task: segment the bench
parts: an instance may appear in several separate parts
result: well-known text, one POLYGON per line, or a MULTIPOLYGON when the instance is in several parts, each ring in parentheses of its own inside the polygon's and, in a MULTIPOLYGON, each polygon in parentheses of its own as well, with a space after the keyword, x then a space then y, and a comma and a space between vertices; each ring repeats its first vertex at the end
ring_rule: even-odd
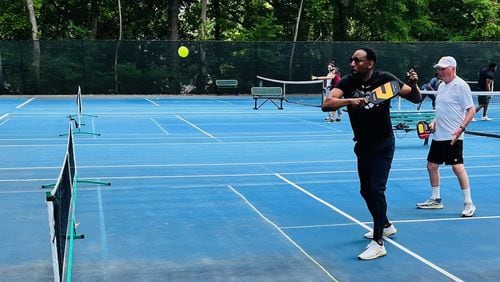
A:
MULTIPOLYGON (((416 127, 419 121, 425 121, 430 124, 434 118, 435 114, 435 110, 417 110, 415 111, 395 111, 390 113, 390 115, 394 131, 395 130, 400 130, 406 133, 410 131, 416 130, 416 127)), ((428 137, 424 141, 424 145, 428 145, 428 137)))
POLYGON ((237 95, 239 94, 238 87, 238 81, 233 79, 229 79, 225 80, 216 80, 215 82, 217 89, 217 94, 220 95, 222 89, 236 89, 236 93, 237 95))
POLYGON ((273 103, 277 108, 282 110, 283 108, 283 104, 284 96, 283 91, 281 87, 252 87, 251 89, 251 93, 253 97, 254 101, 254 108, 252 109, 256 110, 263 106, 267 101, 269 101, 273 103), (258 101, 259 99, 263 99, 264 101, 258 105, 258 101), (279 104, 277 104, 277 100, 279 100, 279 104))

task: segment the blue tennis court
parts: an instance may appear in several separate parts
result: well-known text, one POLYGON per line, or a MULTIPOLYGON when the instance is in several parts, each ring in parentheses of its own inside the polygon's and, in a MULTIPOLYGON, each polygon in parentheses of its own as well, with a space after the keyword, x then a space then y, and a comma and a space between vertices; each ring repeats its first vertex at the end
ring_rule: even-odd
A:
MULTIPOLYGON (((460 218, 464 197, 450 167, 441 167, 441 193, 445 207, 441 210, 417 210, 415 204, 427 199, 430 193, 426 164, 427 148, 414 132, 397 132, 396 151, 387 191, 389 217, 398 229, 396 236, 386 241, 387 256, 373 261, 359 261, 357 256, 369 242, 362 236, 371 226, 371 218, 360 195, 351 131, 347 113, 339 123, 324 123, 325 114, 317 108, 285 103, 282 111, 268 103, 258 110, 254 110, 252 97, 241 96, 178 97, 152 96, 84 97, 82 124, 74 133, 77 170, 79 178, 110 182, 111 186, 81 183, 78 187, 76 210, 79 233, 85 234, 85 238, 74 242, 73 281, 497 281, 500 276, 500 195, 496 178, 500 176, 500 139, 467 134, 464 144, 465 163, 477 212, 473 218, 460 218)), ((76 112, 75 97, 12 97, 0 97, 0 203, 1 231, 0 274, 3 281, 52 281, 53 274, 47 206, 42 185, 57 180, 64 156, 67 139, 68 116, 76 112)), ((488 112, 493 121, 472 123, 469 129, 499 131, 500 107, 493 103, 488 112)))

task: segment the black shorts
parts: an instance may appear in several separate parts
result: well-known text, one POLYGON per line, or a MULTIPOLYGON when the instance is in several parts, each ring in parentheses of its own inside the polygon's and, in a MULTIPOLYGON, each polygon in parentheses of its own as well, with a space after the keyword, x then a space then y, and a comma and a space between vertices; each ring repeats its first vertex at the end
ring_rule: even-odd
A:
POLYGON ((429 152, 427 157, 427 161, 432 163, 441 164, 444 162, 446 165, 463 164, 463 140, 458 140, 452 145, 450 145, 451 140, 442 141, 438 141, 432 140, 429 152))
POLYGON ((489 99, 490 101, 491 96, 489 96, 479 95, 478 98, 478 104, 484 105, 489 104, 489 99))

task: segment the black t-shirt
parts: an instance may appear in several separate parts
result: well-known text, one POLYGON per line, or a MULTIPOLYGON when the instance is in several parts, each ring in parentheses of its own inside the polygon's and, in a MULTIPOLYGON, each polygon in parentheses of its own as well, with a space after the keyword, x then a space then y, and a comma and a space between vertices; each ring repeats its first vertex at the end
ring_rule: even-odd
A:
POLYGON ((488 79, 493 80, 494 78, 494 73, 491 69, 487 68, 485 68, 479 72, 479 77, 477 86, 479 90, 487 91, 486 84, 486 80, 488 79))
MULTIPOLYGON (((375 142, 383 140, 389 137, 393 136, 393 131, 390 116, 390 102, 386 102, 369 109, 362 107, 347 106, 350 120, 354 135, 354 141, 365 142, 375 142)), ((402 88, 404 83, 392 74, 387 72, 379 71, 375 71, 372 76, 368 81, 364 82, 358 79, 354 78, 351 74, 344 76, 337 86, 340 89, 344 92, 344 98, 359 98, 363 97, 374 89, 387 82, 397 80, 402 88)))

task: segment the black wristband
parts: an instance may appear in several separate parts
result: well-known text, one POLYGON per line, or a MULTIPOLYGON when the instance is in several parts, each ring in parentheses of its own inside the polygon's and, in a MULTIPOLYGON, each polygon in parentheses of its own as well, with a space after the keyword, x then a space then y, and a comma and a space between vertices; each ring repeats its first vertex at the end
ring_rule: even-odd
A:
POLYGON ((459 128, 461 128, 464 133, 466 130, 466 128, 465 127, 461 125, 459 128))

